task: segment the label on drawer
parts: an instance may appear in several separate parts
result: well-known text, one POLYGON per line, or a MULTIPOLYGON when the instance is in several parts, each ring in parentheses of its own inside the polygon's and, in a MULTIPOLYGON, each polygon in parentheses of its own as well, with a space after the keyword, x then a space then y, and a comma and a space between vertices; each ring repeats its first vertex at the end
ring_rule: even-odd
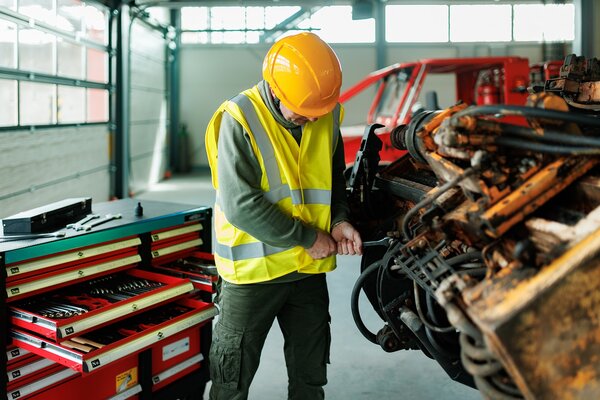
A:
POLYGON ((117 375, 116 378, 116 393, 122 392, 138 384, 138 374, 137 367, 135 367, 117 375))
POLYGON ((189 351, 190 347, 190 337, 185 338, 180 340, 176 342, 170 344, 163 347, 162 354, 162 361, 166 361, 172 358, 189 351))

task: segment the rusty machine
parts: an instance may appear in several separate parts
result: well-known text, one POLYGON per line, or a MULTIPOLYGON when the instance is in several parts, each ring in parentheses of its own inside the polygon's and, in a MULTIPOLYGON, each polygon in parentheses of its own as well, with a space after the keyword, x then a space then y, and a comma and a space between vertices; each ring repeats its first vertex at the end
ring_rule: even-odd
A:
POLYGON ((600 61, 571 55, 564 60, 559 77, 545 81, 543 86, 528 88, 530 94, 526 106, 504 105, 469 106, 460 103, 447 109, 423 111, 407 124, 396 127, 391 134, 393 146, 408 152, 386 167, 378 168, 380 141, 374 133, 378 125, 367 126, 348 184, 354 221, 366 241, 360 274, 352 293, 352 312, 358 328, 367 339, 387 350, 418 349, 437 361, 452 379, 478 388, 485 399, 600 399, 600 168, 600 61), (385 324, 377 333, 371 332, 362 321, 357 302, 362 289, 385 324))

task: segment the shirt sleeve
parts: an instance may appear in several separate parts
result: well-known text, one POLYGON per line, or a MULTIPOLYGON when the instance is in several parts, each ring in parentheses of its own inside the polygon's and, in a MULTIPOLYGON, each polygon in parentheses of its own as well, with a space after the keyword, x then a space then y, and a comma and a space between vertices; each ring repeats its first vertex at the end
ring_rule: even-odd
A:
POLYGON ((316 230, 298 220, 291 218, 285 214, 275 205, 265 199, 260 184, 262 173, 259 163, 252 148, 249 135, 239 123, 228 113, 223 113, 219 135, 217 168, 219 180, 218 202, 228 221, 236 227, 268 245, 279 247, 288 247, 301 246, 305 248, 310 248, 316 239, 316 230))
POLYGON ((337 136, 337 140, 332 162, 332 189, 331 212, 331 226, 343 221, 349 221, 349 208, 346 195, 346 181, 344 176, 345 166, 344 146, 340 131, 338 129, 337 136))

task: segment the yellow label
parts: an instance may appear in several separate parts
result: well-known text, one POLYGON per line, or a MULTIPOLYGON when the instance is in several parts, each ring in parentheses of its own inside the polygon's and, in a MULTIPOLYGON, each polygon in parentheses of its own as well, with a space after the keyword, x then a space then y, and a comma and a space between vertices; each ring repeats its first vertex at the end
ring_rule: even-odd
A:
POLYGON ((138 378, 137 367, 134 367, 116 376, 116 393, 119 393, 128 389, 134 386, 138 383, 138 378))

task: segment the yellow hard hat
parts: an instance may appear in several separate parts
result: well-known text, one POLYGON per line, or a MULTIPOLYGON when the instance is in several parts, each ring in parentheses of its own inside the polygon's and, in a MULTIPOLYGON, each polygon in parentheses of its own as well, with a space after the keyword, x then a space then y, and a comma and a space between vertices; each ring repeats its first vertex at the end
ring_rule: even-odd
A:
POLYGON ((338 101, 342 79, 342 74, 339 61, 332 48, 315 34, 306 32, 282 38, 275 43, 268 52, 263 63, 263 77, 269 84, 277 97, 288 109, 301 116, 313 118, 320 117, 328 113, 334 108, 338 101))

